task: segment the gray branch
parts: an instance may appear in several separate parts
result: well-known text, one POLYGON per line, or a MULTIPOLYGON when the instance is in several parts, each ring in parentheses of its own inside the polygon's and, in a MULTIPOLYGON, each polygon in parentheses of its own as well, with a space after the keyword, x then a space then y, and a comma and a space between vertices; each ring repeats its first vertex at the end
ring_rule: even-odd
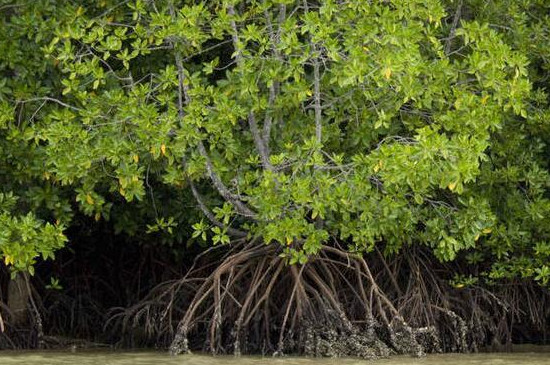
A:
MULTIPOLYGON (((232 193, 223 182, 214 170, 212 162, 201 139, 199 141, 198 146, 199 154, 205 159, 207 172, 212 182, 222 197, 233 205, 239 214, 249 217, 254 217, 257 215, 241 201, 239 196, 232 193)), ((178 76, 178 114, 180 118, 184 118, 184 105, 188 105, 191 101, 189 90, 189 86, 185 84, 185 69, 183 64, 181 55, 178 50, 174 47, 176 51, 176 64, 178 76)), ((175 11, 171 6, 170 11, 172 16, 175 17, 175 11)))
MULTIPOLYGON (((283 60, 277 48, 279 42, 282 29, 282 25, 286 18, 286 4, 280 4, 278 18, 278 28, 276 34, 274 31, 270 16, 267 10, 264 11, 264 15, 266 19, 266 23, 271 40, 271 46, 273 54, 277 60, 283 60)), ((263 129, 263 140, 267 154, 269 155, 269 143, 271 136, 271 131, 273 119, 269 112, 273 107, 276 98, 279 92, 279 81, 274 80, 269 88, 268 111, 265 117, 263 129)))
POLYGON ((320 68, 318 59, 315 59, 314 64, 314 101, 315 121, 316 139, 318 144, 320 145, 322 141, 322 109, 321 102, 320 79, 320 68))
POLYGON ((455 36, 456 30, 457 29, 459 20, 460 20, 463 3, 463 0, 460 0, 457 7, 453 20, 451 27, 450 33, 446 43, 445 50, 445 55, 449 55, 451 51, 452 41, 455 36))
POLYGON ((187 177, 187 180, 190 186, 193 195, 198 204, 200 209, 203 213, 209 220, 213 224, 225 230, 229 235, 237 237, 246 237, 247 233, 243 231, 233 228, 227 226, 222 223, 216 219, 215 215, 210 211, 204 202, 201 195, 200 195, 191 179, 187 177))
MULTIPOLYGON (((320 145, 322 141, 322 107, 321 102, 320 79, 320 67, 319 60, 318 49, 315 43, 311 41, 314 54, 313 64, 314 72, 313 79, 314 77, 314 89, 313 93, 314 99, 315 122, 316 142, 320 145)), ((307 0, 304 0, 304 10, 307 14, 309 11, 309 6, 307 0)))
POLYGON ((75 111, 82 111, 83 109, 74 106, 69 104, 65 103, 58 99, 50 97, 37 97, 35 98, 34 98, 23 100, 18 101, 18 103, 24 104, 29 102, 40 101, 44 101, 56 103, 62 106, 75 111))
MULTIPOLYGON (((267 149, 264 138, 261 136, 254 113, 251 110, 248 114, 248 123, 250 127, 256 149, 260 156, 261 161, 264 168, 273 172, 274 168, 270 162, 268 149, 267 149)), ((232 18, 230 22, 233 32, 232 37, 236 53, 236 61, 238 65, 242 65, 242 55, 239 46, 238 30, 235 22, 233 18, 232 18)), ((234 18, 235 12, 233 6, 229 5, 228 8, 228 14, 234 18)))
POLYGON ((255 217, 257 215, 241 201, 239 196, 232 193, 230 191, 215 172, 211 161, 208 154, 202 141, 199 141, 198 148, 199 148, 199 152, 204 159, 205 157, 207 172, 211 180, 218 191, 222 197, 228 201, 236 208, 238 213, 245 216, 251 217, 255 217))

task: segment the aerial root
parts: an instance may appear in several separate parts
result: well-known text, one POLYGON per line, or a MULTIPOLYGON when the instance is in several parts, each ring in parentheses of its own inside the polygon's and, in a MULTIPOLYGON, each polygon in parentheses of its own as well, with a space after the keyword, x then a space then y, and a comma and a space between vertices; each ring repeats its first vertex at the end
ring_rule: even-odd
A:
POLYGON ((315 356, 359 356, 365 358, 385 357, 393 352, 423 355, 423 348, 416 340, 417 332, 402 319, 398 311, 376 282, 367 262, 363 258, 334 247, 327 247, 317 256, 304 265, 288 265, 278 255, 275 246, 250 243, 234 246, 209 273, 199 267, 183 281, 202 276, 202 284, 198 286, 177 328, 170 350, 172 354, 187 353, 190 349, 190 339, 202 336, 205 349, 212 353, 259 353, 279 355, 287 353, 298 353, 315 356))
POLYGON ((421 356, 426 353, 447 351, 468 352, 487 341, 487 332, 499 327, 487 319, 487 308, 494 310, 496 297, 478 292, 453 290, 444 280, 436 277, 431 269, 437 264, 421 252, 403 253, 388 261, 381 255, 369 261, 363 256, 352 254, 336 246, 327 246, 304 265, 289 265, 279 255, 278 246, 240 241, 232 246, 214 250, 202 256, 184 278, 160 285, 141 303, 124 312, 125 321, 137 325, 144 323, 148 331, 162 339, 169 339, 171 354, 189 353, 193 349, 213 353, 281 355, 290 353, 314 356, 352 356, 370 359, 387 356, 394 353, 421 356), (476 293, 473 298, 467 296, 476 293))

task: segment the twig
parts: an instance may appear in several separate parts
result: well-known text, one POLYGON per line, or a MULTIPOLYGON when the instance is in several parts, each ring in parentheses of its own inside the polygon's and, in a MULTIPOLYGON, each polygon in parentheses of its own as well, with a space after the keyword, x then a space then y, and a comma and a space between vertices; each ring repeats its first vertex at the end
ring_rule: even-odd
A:
POLYGON ((18 103, 24 104, 29 102, 40 101, 48 101, 53 102, 70 109, 76 111, 82 111, 83 109, 70 105, 58 99, 50 97, 36 97, 38 98, 34 98, 23 100, 18 101, 18 103))

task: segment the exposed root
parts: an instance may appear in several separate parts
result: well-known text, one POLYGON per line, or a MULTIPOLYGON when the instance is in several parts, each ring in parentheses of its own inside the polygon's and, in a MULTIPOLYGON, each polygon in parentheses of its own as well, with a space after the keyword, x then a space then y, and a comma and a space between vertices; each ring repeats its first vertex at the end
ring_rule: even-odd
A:
POLYGON ((207 256, 208 267, 199 259, 192 270, 182 279, 158 287, 141 303, 120 314, 125 325, 143 323, 151 333, 174 333, 169 352, 173 354, 187 353, 193 347, 213 353, 258 353, 280 355, 287 353, 297 353, 315 356, 357 356, 365 358, 385 357, 392 353, 407 353, 420 356, 425 351, 418 341, 416 331, 405 322, 389 298, 380 287, 363 257, 351 254, 340 248, 328 247, 303 266, 288 265, 280 258, 274 245, 262 245, 255 242, 239 242, 213 262, 214 252, 207 256), (182 308, 186 309, 175 329, 172 321, 176 313, 175 308, 182 308))
MULTIPOLYGON (((184 278, 159 285, 140 303, 113 317, 112 322, 123 323, 124 328, 144 328, 146 333, 161 342, 171 340, 169 348, 172 354, 189 353, 192 348, 214 354, 231 353, 238 355, 245 353, 280 355, 291 353, 312 356, 352 356, 370 359, 384 357, 394 353, 421 356, 430 352, 473 352, 499 332, 499 324, 494 321, 501 313, 507 319, 509 305, 495 295, 475 288, 460 291, 452 288, 432 271, 440 264, 424 252, 405 252, 389 262, 380 254, 369 262, 365 257, 352 254, 336 246, 328 246, 304 265, 288 265, 278 254, 276 246, 240 241, 231 247, 211 250, 198 259, 184 278)), ((531 308, 539 314, 541 308, 531 308)))

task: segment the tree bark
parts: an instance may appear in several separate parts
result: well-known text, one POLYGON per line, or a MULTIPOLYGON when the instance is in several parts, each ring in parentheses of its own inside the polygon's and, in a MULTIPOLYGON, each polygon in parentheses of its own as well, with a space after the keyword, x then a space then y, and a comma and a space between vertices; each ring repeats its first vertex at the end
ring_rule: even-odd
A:
POLYGON ((15 278, 10 280, 8 287, 8 300, 7 304, 10 312, 10 324, 16 327, 23 325, 28 321, 28 310, 29 292, 26 283, 27 277, 27 273, 18 273, 15 278))

